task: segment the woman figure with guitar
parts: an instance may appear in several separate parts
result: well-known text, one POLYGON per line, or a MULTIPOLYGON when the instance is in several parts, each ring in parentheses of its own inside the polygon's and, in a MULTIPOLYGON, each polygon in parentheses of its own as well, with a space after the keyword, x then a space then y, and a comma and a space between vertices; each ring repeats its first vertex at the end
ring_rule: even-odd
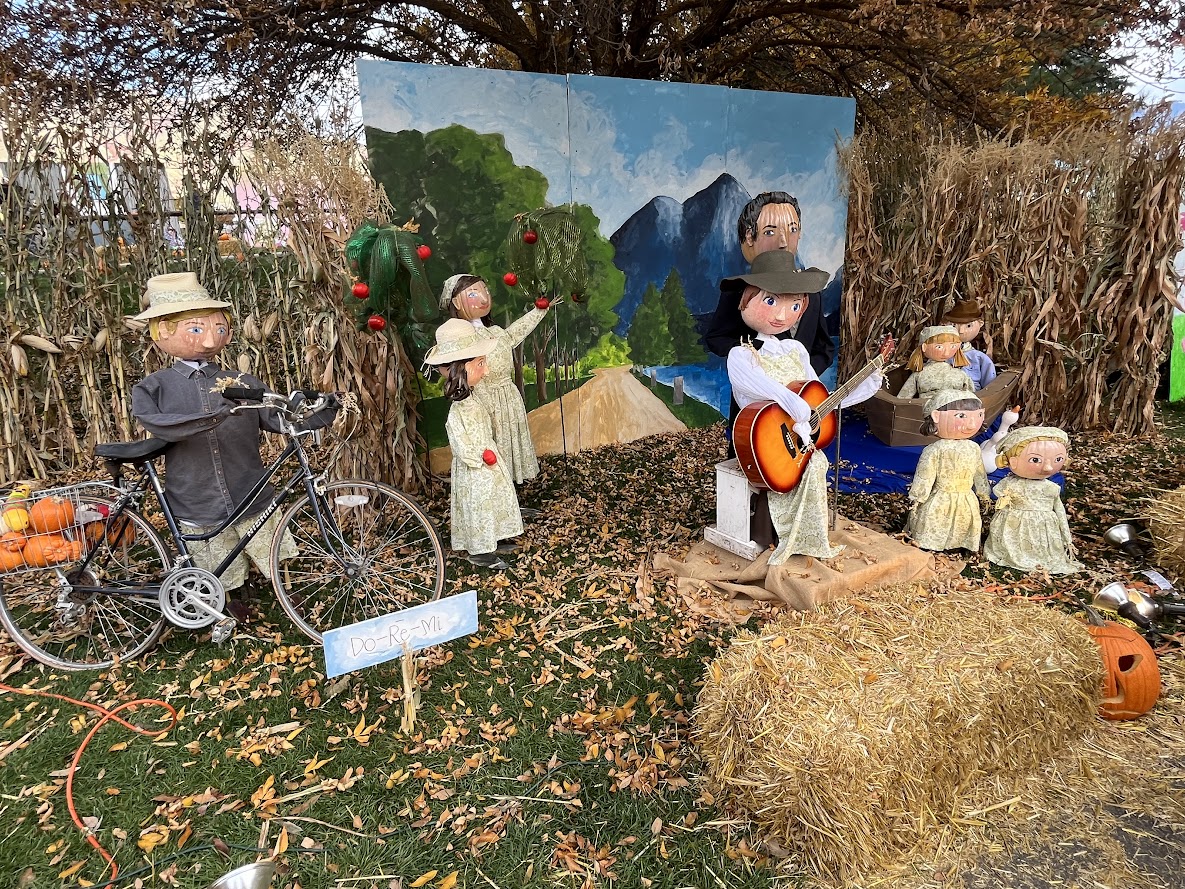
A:
MULTIPOLYGON (((750 406, 776 408, 789 416, 774 425, 773 446, 763 459, 749 455, 751 464, 765 460, 791 462, 801 466, 789 488, 770 490, 769 508, 779 542, 769 564, 781 564, 794 554, 830 559, 843 549, 831 547, 828 537, 827 502, 827 472, 829 464, 822 452, 815 449, 815 435, 823 418, 796 390, 812 383, 822 389, 805 347, 794 339, 778 339, 778 334, 793 326, 809 304, 810 294, 819 292, 827 285, 828 273, 816 268, 797 270, 794 253, 778 250, 759 254, 754 258, 750 273, 725 280, 723 284, 744 285, 739 307, 744 323, 757 334, 755 339, 730 349, 727 359, 728 378, 743 417, 750 406)), ((865 378, 831 406, 856 404, 869 398, 882 384, 878 360, 861 372, 865 378)), ((743 469, 755 481, 742 452, 742 441, 751 444, 750 432, 739 417, 733 434, 743 469)))

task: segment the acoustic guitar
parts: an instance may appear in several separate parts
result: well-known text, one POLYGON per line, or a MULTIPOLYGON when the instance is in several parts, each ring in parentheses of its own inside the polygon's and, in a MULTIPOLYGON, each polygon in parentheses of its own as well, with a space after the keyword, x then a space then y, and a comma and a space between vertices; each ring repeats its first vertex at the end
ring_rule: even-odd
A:
POLYGON ((820 381, 794 381, 786 387, 799 395, 812 409, 810 420, 813 447, 805 449, 793 430, 794 420, 774 401, 756 401, 741 410, 734 425, 733 442, 739 464, 751 485, 781 493, 792 491, 801 480, 813 450, 824 448, 834 440, 837 429, 837 421, 834 411, 848 394, 872 374, 880 370, 895 347, 892 337, 887 335, 881 342, 877 356, 831 394, 820 381))

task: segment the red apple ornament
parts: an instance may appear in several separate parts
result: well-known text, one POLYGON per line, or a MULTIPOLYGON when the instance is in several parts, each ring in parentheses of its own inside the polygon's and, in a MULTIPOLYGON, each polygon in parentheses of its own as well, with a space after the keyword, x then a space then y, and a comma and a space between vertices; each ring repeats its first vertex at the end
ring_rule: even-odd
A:
POLYGON ((416 252, 421 261, 426 261, 432 255, 432 251, 430 247, 426 245, 419 245, 416 252))
POLYGON ((382 317, 378 315, 371 315, 367 321, 367 327, 373 331, 381 331, 385 329, 386 325, 386 320, 382 317))
POLYGON ((510 287, 515 287, 518 283, 518 276, 513 272, 508 272, 503 276, 503 280, 506 285, 510 287))
POLYGON ((535 300, 535 305, 537 309, 545 310, 549 308, 550 304, 550 300, 545 297, 540 297, 535 300))
POLYGON ((352 294, 359 299, 366 299, 369 294, 369 286, 364 282, 355 282, 352 287, 352 294))
POLYGON ((483 462, 487 465, 492 466, 497 463, 497 457, 494 451, 490 449, 485 449, 482 456, 483 462))
POLYGON ((527 244, 533 244, 537 242, 538 238, 537 232, 533 230, 526 230, 523 235, 523 241, 527 244))

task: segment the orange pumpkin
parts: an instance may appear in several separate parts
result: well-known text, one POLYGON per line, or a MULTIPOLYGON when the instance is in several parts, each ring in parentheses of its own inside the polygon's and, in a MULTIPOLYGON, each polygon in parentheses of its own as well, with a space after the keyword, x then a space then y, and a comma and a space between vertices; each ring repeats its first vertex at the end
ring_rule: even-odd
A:
POLYGON ((27 542, 27 539, 24 534, 14 531, 9 531, 0 536, 0 549, 12 552, 18 552, 24 548, 27 542))
POLYGON ((104 540, 106 522, 102 519, 86 522, 83 526, 83 534, 87 544, 88 549, 92 549, 104 540))
POLYGON ((10 571, 20 568, 25 567, 25 562, 21 550, 12 550, 0 547, 0 571, 10 571))
POLYGON ((1087 630, 1099 646, 1105 669, 1100 715, 1111 720, 1133 719, 1150 711, 1158 700, 1160 692, 1160 673, 1155 653, 1145 639, 1133 629, 1116 622, 1106 622, 1100 626, 1088 625, 1087 630))
POLYGON ((109 544, 114 547, 124 547, 131 546, 135 539, 135 526, 130 518, 126 515, 122 515, 111 521, 106 533, 109 544))
POLYGON ((53 565, 79 557, 81 549, 81 543, 76 541, 69 541, 60 535, 52 534, 34 535, 29 538, 22 552, 25 561, 28 565, 37 567, 53 565))
POLYGON ((30 508, 29 513, 30 522, 34 530, 41 533, 54 533, 73 526, 75 516, 74 505, 67 499, 50 496, 41 498, 30 508))

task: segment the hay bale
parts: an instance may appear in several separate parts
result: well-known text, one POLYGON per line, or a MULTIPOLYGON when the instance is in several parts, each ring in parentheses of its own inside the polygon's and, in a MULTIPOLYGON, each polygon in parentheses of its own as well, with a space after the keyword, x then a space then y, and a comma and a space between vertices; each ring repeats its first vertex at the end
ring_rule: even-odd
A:
POLYGON ((1175 490, 1162 492, 1159 497, 1147 501, 1148 528, 1152 538, 1156 564, 1178 579, 1185 577, 1185 485, 1175 490))
POLYGON ((1095 724, 1103 668, 1098 649, 1079 622, 1060 612, 1027 603, 1008 607, 983 592, 911 585, 882 589, 860 600, 831 603, 814 612, 789 613, 754 634, 742 634, 712 663, 694 715, 694 732, 712 788, 734 813, 753 821, 761 835, 788 850, 799 868, 822 878, 849 882, 891 864, 939 823, 949 822, 966 791, 993 773, 1030 770, 1095 724))

